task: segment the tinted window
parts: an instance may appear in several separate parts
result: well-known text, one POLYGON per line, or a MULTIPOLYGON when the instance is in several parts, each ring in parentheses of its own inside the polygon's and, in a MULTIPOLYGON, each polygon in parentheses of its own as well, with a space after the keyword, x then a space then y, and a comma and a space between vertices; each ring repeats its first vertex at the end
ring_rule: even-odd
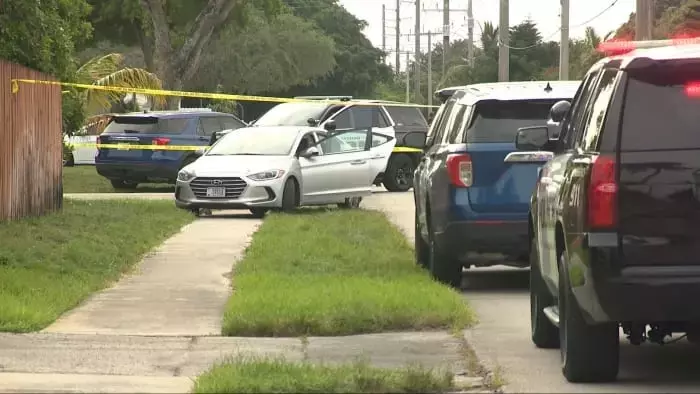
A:
POLYGON ((277 105, 261 116, 255 123, 256 126, 279 126, 283 125, 296 126, 307 126, 309 117, 319 121, 329 104, 320 103, 290 102, 277 105))
POLYGON ((544 125, 548 119, 550 107, 560 99, 554 100, 510 101, 484 101, 476 104, 474 116, 467 131, 466 143, 514 143, 517 130, 523 127, 544 125))
POLYGON ((351 114, 350 110, 346 110, 337 115, 334 119, 334 120, 336 124, 336 128, 337 130, 346 129, 352 129, 353 127, 352 125, 351 114))
POLYGON ((457 112, 454 120, 451 126, 449 134, 447 138, 447 143, 457 143, 462 141, 457 140, 457 137, 460 133, 461 127, 462 129, 464 117, 467 110, 467 106, 461 104, 454 108, 457 112))
POLYGON ((426 120, 423 116, 419 109, 411 107, 401 106, 386 106, 387 111, 397 126, 422 126, 427 127, 428 125, 426 120))
POLYGON ((700 79, 699 65, 695 64, 691 66, 670 68, 662 70, 630 73, 624 107, 621 143, 621 151, 634 151, 672 149, 700 149, 700 97, 695 89, 686 93, 686 86, 694 86, 700 79))
POLYGON ((596 151, 598 148, 598 141, 605 121, 608 108, 611 101, 615 85, 616 77, 619 71, 615 70, 606 70, 602 75, 600 79, 599 84, 593 97, 590 113, 584 124, 582 131, 582 136, 579 140, 578 145, 585 151, 596 151))
POLYGON ((209 136, 218 131, 222 131, 222 126, 216 117, 201 117, 200 120, 201 130, 204 135, 209 136))
POLYGON ((206 155, 208 156, 231 155, 289 155, 296 142, 298 136, 298 132, 287 132, 278 130, 273 128, 269 129, 261 129, 254 127, 249 128, 242 128, 234 132, 226 134, 218 140, 216 144, 212 146, 206 155))
POLYGON ((388 125, 385 120, 383 115, 378 107, 364 106, 356 106, 349 109, 353 112, 354 128, 359 129, 373 127, 387 127, 388 125))
POLYGON ((185 130, 190 119, 188 118, 160 118, 149 116, 116 116, 105 129, 103 133, 108 134, 180 134, 185 130))
POLYGON ((244 123, 232 117, 221 117, 220 120, 222 124, 224 129, 229 129, 234 130, 242 127, 246 127, 244 123))
POLYGON ((433 139, 433 144, 440 144, 445 133, 445 128, 447 125, 449 120, 452 115, 455 104, 455 100, 449 100, 444 106, 440 118, 436 120, 433 127, 435 128, 433 139))
POLYGON ((583 120, 591 96, 593 91, 593 87, 599 75, 599 69, 588 74, 576 94, 569 112, 563 123, 561 139, 561 143, 567 147, 571 147, 573 142, 577 136, 580 125, 583 120))

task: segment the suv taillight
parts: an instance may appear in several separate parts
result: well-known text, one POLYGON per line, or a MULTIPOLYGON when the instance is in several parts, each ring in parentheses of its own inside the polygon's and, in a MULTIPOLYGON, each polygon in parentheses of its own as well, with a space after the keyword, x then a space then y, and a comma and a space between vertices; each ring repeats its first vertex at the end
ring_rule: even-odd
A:
POLYGON ((617 225, 617 203, 618 185, 616 179, 616 162, 614 156, 601 155, 596 158, 591 167, 590 178, 588 189, 588 226, 593 229, 611 228, 617 225))
POLYGON ((156 145, 166 145, 171 141, 169 140, 171 139, 167 138, 158 137, 153 139, 153 144, 156 145))
POLYGON ((459 154, 450 154, 447 159, 447 169, 451 183, 455 186, 460 187, 471 187, 473 180, 472 161, 470 155, 465 153, 461 153, 459 154))

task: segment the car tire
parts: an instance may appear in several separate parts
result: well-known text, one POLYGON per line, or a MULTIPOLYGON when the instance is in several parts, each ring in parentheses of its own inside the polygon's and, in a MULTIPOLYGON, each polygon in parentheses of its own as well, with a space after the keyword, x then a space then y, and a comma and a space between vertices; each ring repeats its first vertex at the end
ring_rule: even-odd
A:
POLYGON ((292 212, 296 209, 298 205, 297 190, 297 185, 295 181, 291 178, 286 181, 283 192, 282 199, 282 205, 281 210, 287 213, 292 212))
POLYGON ((413 174, 415 167, 412 157, 404 153, 393 154, 390 158, 386 169, 383 176, 383 184, 386 189, 391 192, 401 192, 408 191, 413 185, 413 174))
POLYGON ((547 317, 544 313, 544 308, 550 306, 555 305, 556 300, 549 291, 541 275, 539 264, 539 259, 536 240, 534 237, 531 242, 530 253, 530 300, 531 322, 531 334, 532 340, 536 347, 546 349, 554 349, 559 347, 559 330, 547 317))
POLYGON ((134 182, 130 182, 123 180, 113 180, 115 179, 111 180, 110 181, 114 189, 121 190, 134 190, 138 187, 138 183, 134 182))
POLYGON ((264 208, 250 208, 249 210, 254 218, 258 218, 259 219, 264 218, 265 214, 267 213, 268 209, 264 208))
POLYGON ((559 264, 559 296, 560 330, 560 349, 563 375, 570 383, 590 383, 611 382, 617 379, 619 368, 619 328, 617 323, 607 323, 591 325, 584 320, 583 314, 573 295, 566 269, 566 254, 562 253, 559 264))
POLYGON ((440 245, 436 242, 435 237, 430 224, 431 217, 428 215, 427 220, 429 224, 428 231, 429 236, 428 245, 428 267, 432 277, 436 280, 441 283, 457 289, 461 288, 462 274, 462 263, 448 252, 442 249, 440 245))
POLYGON ((429 246, 427 242, 422 238, 417 212, 416 211, 414 224, 414 252, 416 265, 417 265, 423 268, 429 268, 429 246))
POLYGON ((351 198, 346 198, 344 202, 339 204, 338 205, 339 208, 344 209, 355 209, 359 208, 360 205, 362 200, 362 197, 349 197, 351 198))
POLYGON ((72 153, 70 154, 66 155, 68 156, 63 160, 63 166, 68 167, 74 167, 75 165, 74 157, 72 153))

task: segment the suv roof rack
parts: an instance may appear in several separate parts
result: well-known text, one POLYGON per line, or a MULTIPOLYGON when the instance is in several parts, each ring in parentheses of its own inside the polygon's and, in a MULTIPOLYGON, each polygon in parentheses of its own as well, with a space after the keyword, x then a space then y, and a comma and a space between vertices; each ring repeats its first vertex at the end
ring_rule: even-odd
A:
POLYGON ((349 101, 353 99, 353 97, 351 96, 295 96, 294 99, 316 100, 332 100, 349 101))

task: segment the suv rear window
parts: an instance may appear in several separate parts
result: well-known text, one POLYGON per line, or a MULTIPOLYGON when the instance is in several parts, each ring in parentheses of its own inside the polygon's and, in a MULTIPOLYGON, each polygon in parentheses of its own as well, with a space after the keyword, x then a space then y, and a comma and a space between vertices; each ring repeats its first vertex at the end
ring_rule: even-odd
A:
POLYGON ((550 107, 561 99, 548 100, 508 101, 489 100, 477 103, 475 111, 468 128, 466 142, 471 143, 514 143, 518 128, 544 125, 549 117, 550 107))
POLYGON ((700 76, 699 64, 629 71, 626 98, 622 122, 621 151, 639 151, 673 149, 700 149, 700 134, 697 129, 700 124, 700 76))
POLYGON ((397 125, 402 126, 417 126, 428 127, 427 121, 423 116, 419 109, 410 107, 398 107, 388 105, 385 107, 391 117, 397 125))
POLYGON ((105 129, 103 134, 181 134, 186 128, 190 118, 161 118, 149 116, 116 116, 105 129))

